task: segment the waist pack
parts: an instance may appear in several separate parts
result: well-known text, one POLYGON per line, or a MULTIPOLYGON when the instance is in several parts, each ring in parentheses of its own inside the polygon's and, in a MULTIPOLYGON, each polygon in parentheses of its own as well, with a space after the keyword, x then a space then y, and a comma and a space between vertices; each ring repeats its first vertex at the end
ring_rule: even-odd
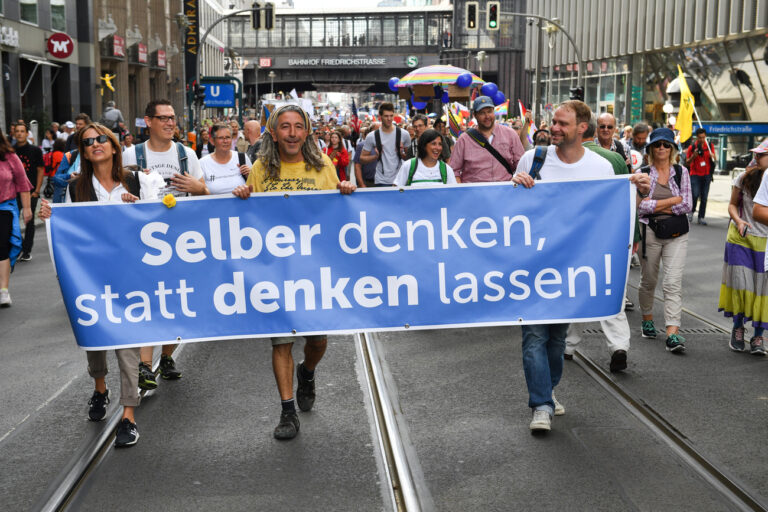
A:
POLYGON ((675 215, 665 218, 655 218, 655 216, 650 216, 648 219, 648 226, 653 231, 657 238, 662 239, 676 238, 689 232, 689 222, 686 215, 675 215))

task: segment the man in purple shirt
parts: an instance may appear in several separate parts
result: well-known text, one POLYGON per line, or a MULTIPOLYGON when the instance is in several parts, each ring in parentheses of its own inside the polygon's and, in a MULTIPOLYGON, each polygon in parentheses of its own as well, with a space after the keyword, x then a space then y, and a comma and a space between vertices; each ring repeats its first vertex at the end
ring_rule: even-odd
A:
POLYGON ((510 181, 524 150, 518 134, 512 129, 495 123, 494 103, 488 96, 480 96, 473 102, 473 110, 477 125, 476 130, 469 130, 461 135, 454 146, 449 163, 455 174, 458 183, 510 181), (507 164, 502 164, 489 150, 487 146, 491 146, 507 164))

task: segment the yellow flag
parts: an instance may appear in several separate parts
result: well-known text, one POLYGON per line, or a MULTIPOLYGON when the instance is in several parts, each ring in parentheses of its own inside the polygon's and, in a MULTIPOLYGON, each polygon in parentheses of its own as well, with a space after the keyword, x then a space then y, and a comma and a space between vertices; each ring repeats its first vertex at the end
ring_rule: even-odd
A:
POLYGON ((690 91, 680 66, 678 64, 679 77, 678 77, 680 89, 680 107, 676 122, 675 127, 679 132, 679 139, 681 143, 687 141, 692 135, 694 105, 695 103, 694 98, 690 91))

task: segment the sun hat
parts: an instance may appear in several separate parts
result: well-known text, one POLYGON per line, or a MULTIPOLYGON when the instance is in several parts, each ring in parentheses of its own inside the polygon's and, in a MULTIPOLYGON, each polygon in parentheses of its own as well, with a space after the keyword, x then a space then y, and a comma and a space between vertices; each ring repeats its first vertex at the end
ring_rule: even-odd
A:
POLYGON ((750 151, 757 154, 763 154, 768 153, 768 139, 767 137, 764 141, 755 148, 751 149, 750 151))
POLYGON ((674 137, 674 133, 671 129, 667 128, 658 128, 653 130, 645 147, 648 148, 654 144, 663 141, 669 142, 676 147, 676 143, 674 137))

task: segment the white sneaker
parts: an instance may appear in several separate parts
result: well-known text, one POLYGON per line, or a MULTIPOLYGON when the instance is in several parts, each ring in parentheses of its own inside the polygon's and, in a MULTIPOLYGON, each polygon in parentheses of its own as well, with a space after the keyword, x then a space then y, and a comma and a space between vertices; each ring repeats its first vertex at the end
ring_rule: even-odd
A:
POLYGON ((552 398, 555 406, 554 409, 554 415, 559 416, 561 416, 565 414, 565 409, 563 405, 557 400, 553 391, 552 398))
POLYGON ((4 288, 5 289, 0 289, 0 307, 10 307, 12 302, 8 289, 4 288))
POLYGON ((535 410, 533 413, 533 417, 530 426, 530 431, 551 431, 551 418, 548 412, 544 410, 535 410))

